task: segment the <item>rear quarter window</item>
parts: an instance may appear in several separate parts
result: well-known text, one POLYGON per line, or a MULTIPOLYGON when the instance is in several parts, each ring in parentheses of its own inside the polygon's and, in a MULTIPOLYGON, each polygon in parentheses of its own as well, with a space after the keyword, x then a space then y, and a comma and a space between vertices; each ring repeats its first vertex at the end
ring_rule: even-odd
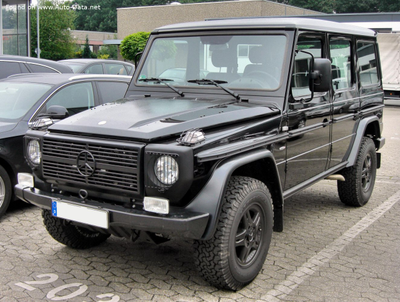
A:
POLYGON ((359 74, 361 86, 378 85, 379 83, 379 78, 377 70, 377 61, 376 54, 375 50, 376 44, 372 42, 358 41, 357 44, 357 53, 359 69, 359 74))

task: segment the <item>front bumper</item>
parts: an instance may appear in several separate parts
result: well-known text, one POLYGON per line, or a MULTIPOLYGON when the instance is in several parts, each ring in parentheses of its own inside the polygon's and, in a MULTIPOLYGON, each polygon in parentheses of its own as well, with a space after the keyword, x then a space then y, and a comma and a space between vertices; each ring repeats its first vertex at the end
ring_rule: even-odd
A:
POLYGON ((16 196, 26 202, 47 210, 52 210, 52 202, 56 200, 66 203, 72 204, 83 209, 101 209, 107 211, 108 215, 108 226, 110 233, 115 233, 115 230, 123 228, 131 230, 133 229, 182 237, 194 239, 200 239, 205 231, 209 218, 209 213, 196 213, 183 209, 185 208, 170 207, 170 213, 166 215, 162 215, 151 213, 138 209, 128 209, 121 206, 112 205, 105 203, 93 201, 86 201, 84 204, 80 198, 68 197, 58 194, 44 192, 38 189, 24 186, 18 184, 14 187, 16 196))

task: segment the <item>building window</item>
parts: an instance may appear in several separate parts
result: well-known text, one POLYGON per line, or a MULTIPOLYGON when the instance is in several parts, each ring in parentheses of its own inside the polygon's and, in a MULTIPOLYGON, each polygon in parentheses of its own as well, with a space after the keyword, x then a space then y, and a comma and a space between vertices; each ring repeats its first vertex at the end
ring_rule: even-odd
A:
POLYGON ((28 51, 27 16, 28 15, 27 8, 27 0, 16 0, 12 1, 2 2, 2 10, 3 32, 3 53, 11 55, 19 55, 26 56, 28 55, 28 51))

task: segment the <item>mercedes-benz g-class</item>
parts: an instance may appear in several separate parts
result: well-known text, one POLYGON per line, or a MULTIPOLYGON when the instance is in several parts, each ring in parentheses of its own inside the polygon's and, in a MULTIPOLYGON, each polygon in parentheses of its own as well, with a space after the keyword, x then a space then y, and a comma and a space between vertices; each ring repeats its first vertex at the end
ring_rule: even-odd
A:
POLYGON ((16 194, 22 199, 43 209, 44 223, 50 235, 63 244, 75 248, 87 248, 99 244, 112 235, 134 239, 141 230, 156 238, 166 239, 178 236, 194 239, 195 262, 202 276, 216 287, 234 290, 242 288, 257 276, 266 258, 273 230, 282 232, 284 199, 324 178, 337 179, 339 198, 345 205, 361 206, 368 202, 374 186, 376 170, 380 165, 380 155, 377 151, 383 146, 382 129, 383 95, 379 57, 375 33, 370 30, 320 20, 289 18, 251 18, 247 19, 213 20, 165 26, 152 32, 124 99, 96 107, 61 121, 43 130, 39 127, 29 130, 25 138, 26 157, 34 174, 20 174, 16 194))

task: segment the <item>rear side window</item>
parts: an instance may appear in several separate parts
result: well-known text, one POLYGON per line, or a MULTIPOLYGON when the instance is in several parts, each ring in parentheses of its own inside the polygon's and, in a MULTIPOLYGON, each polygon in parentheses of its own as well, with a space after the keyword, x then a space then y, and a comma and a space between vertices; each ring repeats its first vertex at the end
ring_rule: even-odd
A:
POLYGON ((114 82, 97 82, 98 90, 99 88, 99 93, 104 104, 105 103, 110 102, 123 98, 128 87, 128 83, 114 82))
POLYGON ((335 89, 343 89, 348 88, 352 86, 351 61, 351 42, 346 39, 334 39, 334 38, 330 40, 330 54, 332 61, 332 82, 335 89))
POLYGON ((375 49, 375 43, 371 42, 358 41, 357 44, 357 53, 359 69, 360 78, 361 86, 375 85, 379 84, 379 79, 377 69, 377 61, 375 49))
POLYGON ((21 70, 18 62, 6 62, 2 61, 4 62, 0 62, 0 78, 5 78, 11 75, 21 73, 21 70))
POLYGON ((58 73, 57 71, 53 69, 42 65, 30 64, 29 63, 29 68, 31 69, 33 73, 58 73))

